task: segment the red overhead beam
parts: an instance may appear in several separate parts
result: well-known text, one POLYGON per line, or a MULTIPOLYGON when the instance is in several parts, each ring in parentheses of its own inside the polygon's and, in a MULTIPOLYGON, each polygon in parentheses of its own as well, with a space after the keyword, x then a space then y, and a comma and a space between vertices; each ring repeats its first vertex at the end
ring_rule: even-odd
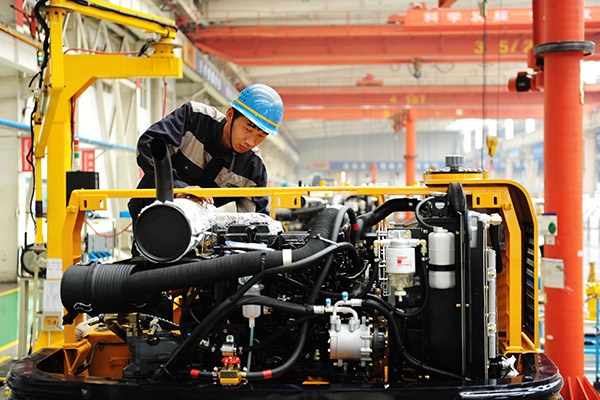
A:
MULTIPOLYGON (((286 26, 198 26, 194 29, 182 28, 199 49, 241 65, 316 65, 403 63, 419 57, 424 62, 481 62, 483 57, 483 21, 477 9, 435 9, 431 10, 410 10, 402 16, 391 16, 387 25, 347 25, 313 26, 302 25, 286 26)), ((488 9, 486 55, 488 61, 527 61, 527 54, 533 47, 531 9, 524 8, 516 9, 488 9)), ((600 41, 600 7, 586 7, 586 40, 600 41)))
MULTIPOLYGON (((395 94, 401 92, 416 94, 430 94, 434 93, 443 94, 453 94, 462 92, 473 93, 481 93, 485 87, 481 85, 429 85, 425 86, 419 85, 404 85, 400 86, 358 86, 346 87, 324 86, 283 86, 277 87, 277 92, 291 95, 306 94, 319 94, 323 93, 330 94, 337 94, 352 91, 368 94, 373 93, 379 93, 389 95, 395 94)), ((486 92, 508 92, 508 85, 485 85, 486 92)), ((585 84, 584 89, 585 93, 600 92, 600 84, 585 84)))
MULTIPOLYGON (((439 86, 417 87, 412 86, 402 87, 360 87, 277 87, 276 89, 281 96, 286 107, 307 105, 311 106, 326 105, 385 105, 389 106, 398 105, 476 105, 481 106, 483 101, 483 86, 439 86)), ((488 106, 517 104, 521 105, 536 104, 543 104, 543 92, 509 92, 506 86, 488 86, 485 90, 485 101, 488 106)), ((593 85, 586 89, 586 104, 600 104, 600 85, 593 85)))
POLYGON ((447 8, 449 7, 457 1, 455 0, 439 0, 439 2, 438 3, 440 8, 447 8))
MULTIPOLYGON (((338 106, 316 107, 285 107, 284 122, 298 120, 349 120, 372 119, 388 119, 400 109, 400 105, 396 108, 390 107, 374 107, 338 106)), ((483 113, 481 107, 455 107, 447 106, 445 107, 416 107, 419 119, 451 119, 474 118, 483 118, 483 113)), ((522 119, 530 118, 539 119, 543 119, 543 105, 533 105, 526 107, 506 107, 498 109, 488 109, 485 114, 486 118, 499 119, 507 118, 522 119)))

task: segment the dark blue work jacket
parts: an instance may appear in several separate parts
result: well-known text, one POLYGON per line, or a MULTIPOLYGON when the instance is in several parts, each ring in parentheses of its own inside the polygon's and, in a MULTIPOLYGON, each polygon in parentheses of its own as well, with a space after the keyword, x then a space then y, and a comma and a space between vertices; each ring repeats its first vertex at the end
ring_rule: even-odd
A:
MULTIPOLYGON (((215 108, 198 102, 188 102, 148 128, 146 132, 139 138, 137 148, 137 161, 144 174, 137 188, 151 188, 155 187, 154 176, 154 168, 150 148, 151 139, 161 137, 166 141, 171 158, 173 170, 174 187, 179 188, 196 185, 205 188, 266 187, 267 179, 267 172, 258 148, 239 154, 222 148, 221 137, 223 130, 226 120, 225 116, 215 108)), ((241 212, 255 212, 266 213, 268 201, 267 197, 234 198, 214 197, 215 206, 221 206, 232 201, 236 202, 237 210, 241 212)), ((132 199, 129 203, 130 212, 134 221, 143 207, 151 203, 153 199, 132 199)))

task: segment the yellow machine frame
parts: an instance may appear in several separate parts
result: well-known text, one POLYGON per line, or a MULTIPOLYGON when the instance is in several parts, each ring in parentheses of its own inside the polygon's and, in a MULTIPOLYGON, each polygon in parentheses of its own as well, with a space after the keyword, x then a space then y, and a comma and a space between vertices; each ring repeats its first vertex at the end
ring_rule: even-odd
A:
MULTIPOLYGON (((46 16, 49 21, 50 41, 48 67, 45 72, 43 92, 47 100, 47 108, 43 107, 44 102, 37 99, 38 105, 34 120, 34 145, 36 189, 36 202, 42 203, 42 159, 47 156, 47 251, 48 259, 61 260, 62 227, 66 216, 65 205, 66 181, 66 172, 72 169, 71 101, 78 98, 84 91, 98 79, 110 79, 140 77, 149 77, 182 76, 182 59, 175 57, 173 40, 177 29, 174 21, 142 13, 101 1, 88 1, 88 6, 69 0, 50 0, 50 5, 45 8, 46 16), (76 12, 89 17, 106 20, 122 25, 141 29, 152 36, 154 53, 146 57, 133 57, 120 54, 64 54, 63 43, 63 27, 65 16, 70 12, 76 12)), ((53 343, 61 337, 56 332, 43 332, 37 343, 53 343)), ((37 215, 36 243, 42 245, 44 241, 41 216, 37 215)))
MULTIPOLYGON (((426 176, 426 186, 398 187, 321 187, 275 188, 219 189, 194 189, 185 191, 198 196, 227 197, 270 196, 272 213, 277 208, 300 208, 300 197, 306 195, 325 195, 334 193, 381 196, 426 196, 434 192, 445 192, 449 182, 461 181, 472 209, 483 212, 501 214, 506 228, 506 249, 503 256, 503 270, 498 276, 498 310, 499 330, 506 332, 506 336, 500 340, 504 352, 539 352, 539 340, 537 302, 535 302, 534 322, 535 330, 533 337, 527 335, 522 329, 522 245, 522 223, 532 224, 534 228, 534 249, 537 248, 537 224, 531 200, 524 188, 515 182, 504 180, 487 180, 480 174, 474 179, 467 175, 445 174, 426 176)), ((64 268, 81 261, 81 230, 85 217, 85 212, 89 210, 105 210, 108 198, 155 197, 155 189, 141 189, 137 190, 79 190, 72 193, 63 230, 63 255, 62 264, 64 268)), ((65 327, 65 342, 74 342, 73 325, 65 327)), ((538 254, 532 254, 534 263, 537 267, 538 254)), ((534 282, 537 282, 538 272, 534 267, 534 282)), ((537 285, 533 297, 537 299, 537 285)), ((185 190, 175 189, 175 193, 185 190)))

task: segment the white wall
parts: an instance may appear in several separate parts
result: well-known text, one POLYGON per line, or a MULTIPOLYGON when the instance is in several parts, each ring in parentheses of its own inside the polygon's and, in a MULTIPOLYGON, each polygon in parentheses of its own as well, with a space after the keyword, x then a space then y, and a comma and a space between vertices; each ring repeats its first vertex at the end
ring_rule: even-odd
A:
MULTIPOLYGON (((11 282, 16 280, 18 244, 18 213, 24 213, 24 208, 19 209, 18 200, 19 194, 18 175, 20 147, 20 141, 14 130, 0 129, 0 160, 2 160, 2 172, 0 174, 0 222, 2 227, 0 231, 0 282, 11 282)), ((0 101, 0 118, 12 121, 16 121, 16 105, 13 98, 11 106, 6 100, 0 101)))

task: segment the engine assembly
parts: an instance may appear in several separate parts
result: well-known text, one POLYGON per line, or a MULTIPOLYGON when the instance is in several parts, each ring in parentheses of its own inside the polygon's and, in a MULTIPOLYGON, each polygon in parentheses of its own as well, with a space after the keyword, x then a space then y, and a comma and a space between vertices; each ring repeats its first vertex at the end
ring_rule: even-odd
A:
MULTIPOLYGON (((318 213, 306 231, 286 231, 279 222, 258 214, 225 214, 207 205, 191 205, 187 199, 172 199, 168 183, 156 203, 142 211, 133 232, 143 256, 115 263, 74 264, 63 275, 61 290, 66 324, 75 323, 75 340, 64 345, 62 351, 45 350, 28 361, 41 371, 52 373, 39 379, 63 379, 91 391, 100 381, 123 394, 144 383, 158 394, 172 390, 203 391, 203 399, 225 395, 244 398, 277 392, 299 398, 327 398, 341 392, 346 397, 379 394, 387 398, 433 396, 481 396, 511 398, 510 389, 520 387, 519 398, 550 398, 559 391, 562 381, 554 365, 538 349, 534 220, 527 196, 515 188, 475 178, 456 180, 441 171, 419 195, 397 195, 360 216, 347 206, 328 206, 318 213), (390 222, 392 216, 401 216, 401 222, 390 222)), ((9 382, 13 390, 27 392, 24 377, 13 370, 9 382)), ((164 154, 156 145, 156 166, 164 154)))

